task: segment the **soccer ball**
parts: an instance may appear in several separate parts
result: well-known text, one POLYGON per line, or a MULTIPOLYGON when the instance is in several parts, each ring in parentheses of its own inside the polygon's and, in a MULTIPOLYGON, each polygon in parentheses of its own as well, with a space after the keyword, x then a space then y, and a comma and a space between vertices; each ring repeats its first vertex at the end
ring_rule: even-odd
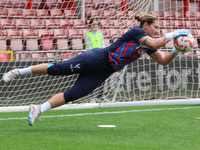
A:
POLYGON ((190 34, 186 36, 179 36, 178 38, 174 39, 174 45, 176 49, 182 53, 186 53, 190 51, 194 46, 194 39, 192 35, 190 34))

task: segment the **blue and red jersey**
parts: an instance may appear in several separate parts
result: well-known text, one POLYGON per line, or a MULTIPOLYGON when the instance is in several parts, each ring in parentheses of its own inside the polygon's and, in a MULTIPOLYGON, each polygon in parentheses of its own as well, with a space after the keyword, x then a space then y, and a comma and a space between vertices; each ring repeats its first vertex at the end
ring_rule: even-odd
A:
POLYGON ((139 39, 147 35, 141 27, 135 26, 118 39, 118 40, 108 47, 104 48, 109 52, 109 62, 113 63, 115 66, 115 71, 119 71, 120 70, 125 66, 130 63, 136 60, 142 56, 143 54, 147 52, 148 55, 153 53, 157 51, 157 48, 156 50, 152 50, 138 42, 139 39))

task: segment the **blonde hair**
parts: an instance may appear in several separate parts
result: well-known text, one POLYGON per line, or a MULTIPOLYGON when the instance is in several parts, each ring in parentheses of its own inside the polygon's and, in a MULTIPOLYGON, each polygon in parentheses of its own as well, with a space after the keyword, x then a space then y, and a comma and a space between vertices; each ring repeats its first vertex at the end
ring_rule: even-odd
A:
POLYGON ((145 22, 146 22, 150 25, 155 21, 160 21, 158 17, 157 19, 157 17, 150 14, 140 15, 142 14, 136 14, 135 17, 136 20, 140 22, 140 27, 142 28, 145 22))

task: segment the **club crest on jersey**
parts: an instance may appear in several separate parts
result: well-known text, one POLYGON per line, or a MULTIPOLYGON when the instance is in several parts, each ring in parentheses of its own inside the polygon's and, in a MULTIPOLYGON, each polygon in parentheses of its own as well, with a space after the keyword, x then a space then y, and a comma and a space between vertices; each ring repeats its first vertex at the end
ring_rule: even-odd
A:
POLYGON ((74 67, 72 63, 70 66, 71 73, 72 72, 74 72, 74 69, 81 69, 80 64, 76 64, 74 67))

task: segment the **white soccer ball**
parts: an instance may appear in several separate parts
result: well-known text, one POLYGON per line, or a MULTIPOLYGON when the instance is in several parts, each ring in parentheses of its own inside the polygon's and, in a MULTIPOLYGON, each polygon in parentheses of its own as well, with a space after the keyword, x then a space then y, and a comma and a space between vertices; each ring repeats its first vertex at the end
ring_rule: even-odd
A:
POLYGON ((194 46, 194 39, 192 35, 190 34, 186 36, 179 36, 178 38, 174 39, 174 45, 176 49, 182 53, 186 53, 190 51, 194 46))

